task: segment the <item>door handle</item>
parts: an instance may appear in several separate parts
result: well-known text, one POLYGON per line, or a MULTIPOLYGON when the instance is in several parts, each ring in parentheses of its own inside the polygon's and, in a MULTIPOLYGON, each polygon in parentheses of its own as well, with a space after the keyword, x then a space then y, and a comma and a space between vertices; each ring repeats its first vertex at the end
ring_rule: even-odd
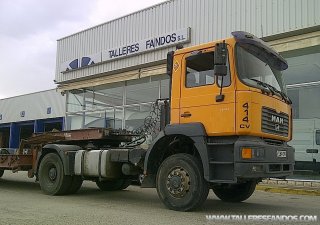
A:
POLYGON ((318 149, 306 149, 306 153, 318 153, 318 149))
POLYGON ((185 118, 186 117, 191 117, 192 114, 189 112, 183 112, 185 113, 181 114, 181 117, 185 118))

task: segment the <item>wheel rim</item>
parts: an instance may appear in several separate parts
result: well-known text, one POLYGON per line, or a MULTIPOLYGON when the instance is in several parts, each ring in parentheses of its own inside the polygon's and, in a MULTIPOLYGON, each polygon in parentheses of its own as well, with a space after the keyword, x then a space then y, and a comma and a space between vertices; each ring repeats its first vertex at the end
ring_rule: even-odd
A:
POLYGON ((50 181, 53 182, 56 180, 57 176, 57 168, 55 167, 51 167, 48 171, 48 176, 50 181))
POLYGON ((172 196, 178 198, 182 198, 189 192, 190 186, 190 177, 187 171, 186 171, 181 167, 177 167, 179 168, 175 168, 170 171, 167 177, 167 184, 166 182, 167 189, 172 196))

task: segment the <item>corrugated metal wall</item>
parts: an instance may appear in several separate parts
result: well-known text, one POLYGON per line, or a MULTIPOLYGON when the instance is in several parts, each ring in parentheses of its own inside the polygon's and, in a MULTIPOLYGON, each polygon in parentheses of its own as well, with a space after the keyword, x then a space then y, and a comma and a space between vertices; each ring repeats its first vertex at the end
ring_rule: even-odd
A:
POLYGON ((75 34, 65 38, 58 40, 57 55, 56 82, 62 82, 90 76, 165 59, 167 52, 173 47, 138 55, 64 73, 60 73, 60 64, 65 61, 100 52, 103 50, 124 45, 147 38, 152 37, 188 27, 191 27, 191 43, 185 45, 193 45, 227 37, 235 30, 242 30, 250 32, 259 37, 273 35, 305 28, 320 25, 320 0, 171 0, 155 6, 106 23, 75 34))
POLYGON ((19 96, 0 100, 0 114, 2 115, 2 119, 0 120, 0 124, 14 122, 26 121, 30 120, 54 118, 59 117, 64 117, 65 113, 66 97, 61 95, 60 93, 55 90, 49 90, 40 92, 19 96), (51 114, 47 114, 47 108, 51 107, 51 114), (26 112, 25 113, 24 117, 20 116, 22 111, 26 112))

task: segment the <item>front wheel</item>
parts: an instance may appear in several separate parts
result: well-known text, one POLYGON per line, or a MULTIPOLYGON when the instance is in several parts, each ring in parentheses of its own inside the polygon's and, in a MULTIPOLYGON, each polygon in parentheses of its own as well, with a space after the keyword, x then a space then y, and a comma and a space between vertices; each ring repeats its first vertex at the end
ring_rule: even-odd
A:
POLYGON ((4 172, 4 170, 0 170, 0 178, 3 176, 4 172))
POLYGON ((126 189, 131 183, 131 180, 129 179, 117 179, 113 180, 97 181, 96 182, 97 185, 101 191, 114 191, 126 189))
POLYGON ((201 162, 193 156, 188 154, 177 154, 169 157, 164 160, 161 165, 158 171, 156 183, 158 195, 164 204, 170 209, 178 211, 188 211, 193 210, 201 206, 207 198, 209 190, 208 185, 204 178, 201 162))
POLYGON ((253 181, 248 181, 243 183, 235 184, 223 184, 219 186, 214 186, 212 189, 216 196, 223 201, 230 202, 241 202, 249 198, 253 193, 255 189, 256 185, 256 180, 251 180, 253 181))

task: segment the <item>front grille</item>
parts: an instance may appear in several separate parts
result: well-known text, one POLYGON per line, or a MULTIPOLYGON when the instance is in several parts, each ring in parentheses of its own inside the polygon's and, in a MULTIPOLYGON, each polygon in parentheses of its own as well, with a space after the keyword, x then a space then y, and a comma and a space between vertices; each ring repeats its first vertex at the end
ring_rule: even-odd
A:
POLYGON ((262 111, 262 119, 261 130, 266 133, 282 136, 286 137, 288 136, 289 124, 289 118, 288 114, 282 113, 278 113, 273 109, 268 108, 263 106, 262 111))
POLYGON ((263 139, 267 144, 279 146, 283 145, 284 142, 280 140, 270 139, 265 138, 263 139))

